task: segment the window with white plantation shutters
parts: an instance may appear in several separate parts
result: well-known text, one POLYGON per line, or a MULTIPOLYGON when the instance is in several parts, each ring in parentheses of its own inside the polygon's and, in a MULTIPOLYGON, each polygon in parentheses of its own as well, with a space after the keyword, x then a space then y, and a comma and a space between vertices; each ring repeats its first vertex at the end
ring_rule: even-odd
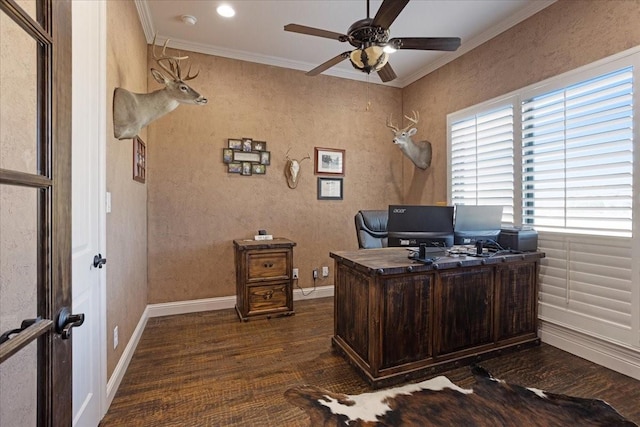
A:
POLYGON ((450 126, 450 165, 451 203, 471 205, 504 205, 503 223, 513 223, 514 188, 514 136, 513 104, 501 106, 495 109, 455 120, 450 126))
POLYGON ((633 67, 627 67, 562 89, 535 96, 522 102, 522 176, 523 222, 540 231, 550 231, 630 237, 632 228, 632 167, 633 111, 632 107, 633 67))
MULTIPOLYGON (((632 255, 640 246, 640 218, 633 216, 633 205, 639 206, 640 189, 634 186, 640 166, 634 159, 634 139, 639 137, 640 99, 640 46, 617 55, 512 92, 447 116, 450 204, 502 204, 510 207, 515 226, 528 225, 538 231, 538 249, 546 254, 540 263, 540 280, 538 314, 547 337, 568 336, 587 347, 599 340, 608 343, 596 349, 607 354, 618 344, 640 350, 640 265, 632 255), (589 338, 576 338, 585 333, 589 338)), ((627 353, 614 351, 611 360, 624 358, 627 353)))

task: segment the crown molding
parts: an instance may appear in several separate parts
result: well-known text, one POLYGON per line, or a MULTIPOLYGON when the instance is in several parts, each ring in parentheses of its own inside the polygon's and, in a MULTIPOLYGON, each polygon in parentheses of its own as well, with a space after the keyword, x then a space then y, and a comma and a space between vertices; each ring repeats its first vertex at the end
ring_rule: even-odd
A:
MULTIPOLYGON (((429 65, 404 79, 398 78, 385 84, 376 78, 369 79, 369 75, 354 69, 349 71, 334 67, 323 72, 322 75, 330 76, 399 88, 403 88, 445 65, 484 43, 556 2, 558 0, 540 0, 531 2, 530 6, 520 11, 504 21, 470 40, 463 43, 457 51, 444 55, 429 65)), ((282 58, 211 46, 178 39, 170 39, 172 48, 239 60, 273 66, 303 71, 309 71, 318 65, 299 61, 293 61, 282 58)), ((155 34, 155 30, 152 20, 147 0, 134 0, 147 42, 151 44, 155 34)), ((164 43, 168 38, 158 33, 157 43, 164 43)))
MULTIPOLYGON (((173 49, 183 50, 210 55, 273 66, 303 71, 308 71, 313 68, 318 64, 310 64, 298 61, 293 61, 277 57, 256 54, 243 51, 228 49, 177 39, 171 38, 168 46, 173 49)), ((341 69, 333 68, 322 73, 322 75, 327 75, 341 78, 361 81, 366 82, 369 76, 365 73, 356 70, 350 71, 346 71, 341 69)), ((400 82, 393 81, 385 84, 375 79, 370 79, 368 83, 378 84, 400 88, 400 82)), ((162 35, 157 35, 156 40, 156 45, 163 45, 168 38, 162 35)))
POLYGON ((146 39, 148 44, 152 42, 155 31, 148 4, 147 0, 133 0, 136 7, 142 27, 146 39))

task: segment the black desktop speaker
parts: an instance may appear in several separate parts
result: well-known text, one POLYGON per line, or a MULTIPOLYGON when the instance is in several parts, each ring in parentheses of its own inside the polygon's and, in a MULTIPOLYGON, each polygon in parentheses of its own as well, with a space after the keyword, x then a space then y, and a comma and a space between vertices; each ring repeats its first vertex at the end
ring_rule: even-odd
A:
POLYGON ((498 238, 498 243, 502 248, 507 249, 524 252, 531 251, 537 251, 538 243, 538 235, 536 231, 532 229, 513 227, 515 228, 502 228, 498 238))

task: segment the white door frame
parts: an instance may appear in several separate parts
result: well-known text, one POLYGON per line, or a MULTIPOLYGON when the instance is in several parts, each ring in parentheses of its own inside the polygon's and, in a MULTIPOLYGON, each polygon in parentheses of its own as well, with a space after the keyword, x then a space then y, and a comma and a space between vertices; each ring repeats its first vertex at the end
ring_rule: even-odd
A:
MULTIPOLYGON (((83 105, 83 97, 79 100, 81 112, 83 108, 97 110, 95 124, 91 124, 94 128, 90 129, 91 141, 73 141, 73 143, 86 144, 97 144, 97 163, 89 168, 93 179, 97 178, 97 196, 91 199, 98 204, 97 211, 97 232, 98 246, 95 251, 106 257, 106 142, 107 95, 106 90, 106 74, 107 6, 105 0, 85 0, 83 7, 93 7, 91 16, 72 15, 72 19, 90 19, 91 31, 95 31, 95 38, 91 36, 91 41, 94 45, 90 46, 89 53, 83 52, 92 56, 87 62, 97 65, 97 75, 91 76, 95 81, 94 92, 86 98, 88 103, 96 103, 97 105, 83 105)), ((96 339, 92 353, 99 355, 95 365, 99 371, 94 393, 97 404, 98 420, 90 420, 97 425, 107 411, 109 403, 107 399, 107 354, 106 309, 107 305, 106 292, 106 274, 107 268, 94 269, 91 274, 97 275, 97 285, 94 291, 97 299, 98 313, 84 313, 94 318, 97 324, 98 335, 96 339)), ((82 220, 72 218, 72 228, 82 220)), ((78 266, 72 265, 72 270, 76 268, 85 268, 88 266, 78 266)), ((81 34, 73 34, 73 38, 84 36, 81 34)), ((73 282, 72 287, 77 286, 73 282)))
MULTIPOLYGON (((111 110, 107 108, 107 5, 106 0, 100 0, 99 11, 100 24, 99 29, 99 73, 98 80, 99 102, 99 127, 98 131, 99 157, 99 168, 95 173, 99 174, 99 211, 99 237, 101 253, 106 255, 107 242, 106 225, 106 214, 107 210, 106 201, 106 137, 107 133, 106 124, 107 112, 111 110)), ((109 407, 107 388, 107 318, 106 269, 101 269, 99 281, 100 295, 100 311, 99 316, 101 325, 99 338, 101 359, 100 366, 100 394, 99 399, 101 403, 100 418, 104 417, 109 407)))

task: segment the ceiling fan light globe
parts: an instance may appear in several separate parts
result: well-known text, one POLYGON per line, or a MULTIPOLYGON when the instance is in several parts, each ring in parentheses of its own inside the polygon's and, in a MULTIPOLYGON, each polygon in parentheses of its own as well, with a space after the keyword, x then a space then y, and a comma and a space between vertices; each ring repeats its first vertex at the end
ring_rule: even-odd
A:
POLYGON ((372 45, 362 49, 355 49, 350 54, 350 59, 353 66, 358 69, 369 74, 373 71, 377 71, 384 67, 388 60, 388 55, 381 46, 372 45))
POLYGON ((389 54, 392 53, 396 52, 397 50, 393 45, 389 44, 387 45, 385 45, 383 49, 385 53, 389 54))

